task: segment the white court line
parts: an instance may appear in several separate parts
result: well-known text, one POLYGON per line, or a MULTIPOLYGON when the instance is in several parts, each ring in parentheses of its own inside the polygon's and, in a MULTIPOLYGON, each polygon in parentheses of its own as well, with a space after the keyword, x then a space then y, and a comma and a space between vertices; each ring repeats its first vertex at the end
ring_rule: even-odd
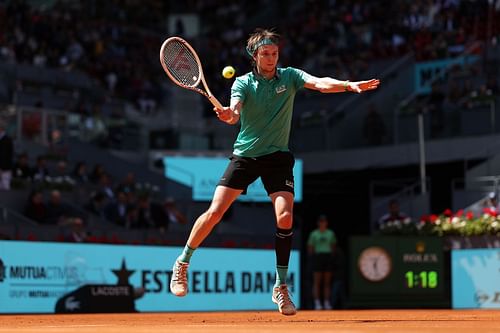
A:
POLYGON ((71 325, 67 325, 61 324, 63 325, 40 325, 23 327, 26 329, 31 328, 41 329, 48 328, 75 328, 94 327, 105 327, 110 325, 102 324, 91 324, 71 325))
POLYGON ((40 326, 37 327, 41 328, 70 328, 87 327, 105 327, 110 325, 100 324, 82 324, 80 325, 54 325, 40 326))

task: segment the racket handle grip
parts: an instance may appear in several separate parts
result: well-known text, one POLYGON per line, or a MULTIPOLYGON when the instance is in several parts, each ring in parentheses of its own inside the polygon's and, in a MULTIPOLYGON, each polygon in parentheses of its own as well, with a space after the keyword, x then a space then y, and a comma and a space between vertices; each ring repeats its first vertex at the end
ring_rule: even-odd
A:
POLYGON ((215 107, 218 109, 223 110, 223 106, 221 104, 217 99, 217 98, 212 95, 208 95, 208 98, 209 100, 213 105, 215 107))

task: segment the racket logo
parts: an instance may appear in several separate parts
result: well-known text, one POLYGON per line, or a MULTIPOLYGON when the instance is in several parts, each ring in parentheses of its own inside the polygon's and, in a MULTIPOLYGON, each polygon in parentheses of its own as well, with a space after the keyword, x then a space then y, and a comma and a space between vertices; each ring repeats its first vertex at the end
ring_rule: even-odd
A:
POLYGON ((190 70, 191 68, 188 58, 185 55, 185 50, 183 49, 181 49, 177 55, 173 60, 172 63, 172 67, 176 69, 177 70, 185 69, 186 70, 190 70))
POLYGON ((220 103, 211 93, 205 81, 202 68, 201 63, 195 50, 183 39, 174 35, 164 41, 160 49, 160 62, 165 72, 172 81, 180 87, 192 90, 204 96, 218 109, 224 109, 220 103), (204 90, 199 87, 201 82, 203 86, 204 90))

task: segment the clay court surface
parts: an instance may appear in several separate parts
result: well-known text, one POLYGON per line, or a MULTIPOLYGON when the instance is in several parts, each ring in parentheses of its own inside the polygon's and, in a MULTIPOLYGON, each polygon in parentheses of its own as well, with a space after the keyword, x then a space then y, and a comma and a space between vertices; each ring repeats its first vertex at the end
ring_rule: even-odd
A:
POLYGON ((206 333, 219 332, 281 332, 285 333, 300 332, 316 333, 321 332, 381 332, 385 333, 400 332, 476 332, 480 333, 493 332, 500 332, 500 311, 487 310, 340 310, 338 311, 300 311, 296 316, 286 317, 276 312, 229 312, 207 313, 160 313, 138 314, 100 314, 78 315, 0 315, 0 332, 104 332, 134 333, 143 332, 202 332, 206 333))

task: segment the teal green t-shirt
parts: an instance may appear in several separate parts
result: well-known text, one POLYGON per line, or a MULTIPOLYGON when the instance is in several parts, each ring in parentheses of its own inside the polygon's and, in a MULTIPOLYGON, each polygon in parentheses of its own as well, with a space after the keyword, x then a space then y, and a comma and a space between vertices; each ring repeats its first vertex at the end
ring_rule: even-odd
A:
POLYGON ((328 229, 322 232, 318 229, 314 229, 309 236, 308 241, 308 245, 313 247, 314 253, 318 254, 325 253, 332 253, 332 245, 336 244, 336 238, 335 234, 332 230, 328 229))
POLYGON ((269 81, 253 71, 235 79, 231 91, 231 98, 243 102, 240 117, 240 131, 234 144, 234 155, 246 157, 258 157, 278 151, 288 151, 289 138, 295 93, 303 87, 309 76, 306 72, 290 67, 285 68, 277 68, 276 76, 269 81))

